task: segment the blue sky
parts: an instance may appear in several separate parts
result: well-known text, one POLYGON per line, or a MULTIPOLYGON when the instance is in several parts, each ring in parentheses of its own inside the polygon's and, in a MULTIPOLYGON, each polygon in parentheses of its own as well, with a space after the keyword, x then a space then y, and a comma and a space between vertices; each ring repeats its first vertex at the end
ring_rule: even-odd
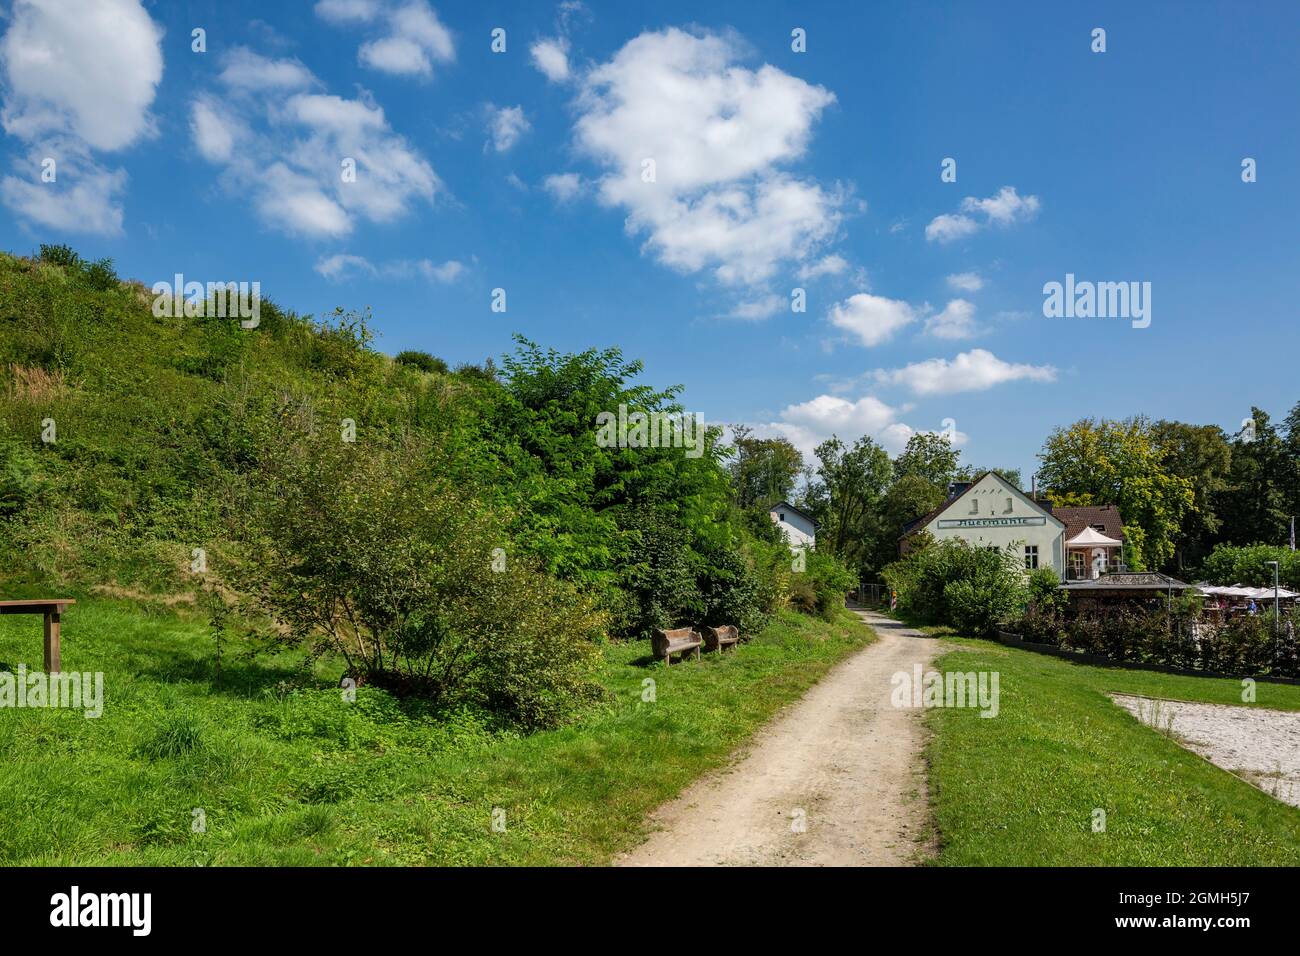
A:
POLYGON ((273 300, 307 314, 371 306, 381 350, 426 349, 454 364, 508 351, 514 331, 563 350, 614 345, 645 362, 648 382, 685 385, 685 405, 711 422, 745 422, 809 448, 823 436, 871 434, 895 452, 910 432, 954 427, 968 461, 1030 470, 1045 435, 1083 416, 1151 415, 1237 428, 1254 404, 1280 417, 1296 400, 1300 132, 1294 98, 1300 86, 1300 7, 1292 3, 996 3, 428 4, 420 0, 333 0, 293 3, 23 0, 1 6, 0 82, 3 86, 0 247, 25 254, 42 242, 69 242, 88 257, 112 256, 121 274, 152 284, 180 272, 197 281, 256 280, 273 300), (1136 329, 1127 318, 1045 318, 1043 286, 1070 273, 1082 281, 1151 283, 1150 327, 1136 329), (490 311, 492 289, 506 289, 507 312, 490 311), (357 159, 357 182, 342 181, 341 161, 357 159), (45 157, 58 161, 55 183, 40 180, 45 157), (805 289, 806 312, 790 311, 792 289, 805 289), (1243 158, 1256 160, 1257 181, 1242 182, 1243 158), (491 52, 493 29, 505 29, 506 52, 491 52), (193 29, 206 30, 206 53, 191 50, 193 29), (956 182, 940 180, 944 159, 956 159, 956 182), (792 50, 793 29, 806 30, 806 53, 792 50), (1105 52, 1092 52, 1096 27, 1105 29, 1105 52))

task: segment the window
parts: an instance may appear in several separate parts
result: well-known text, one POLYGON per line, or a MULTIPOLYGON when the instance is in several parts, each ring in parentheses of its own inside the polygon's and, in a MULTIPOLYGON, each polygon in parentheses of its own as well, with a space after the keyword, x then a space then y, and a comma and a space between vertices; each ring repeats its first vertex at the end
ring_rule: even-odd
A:
POLYGON ((1013 513, 1013 502, 1012 498, 1008 497, 1006 499, 1006 506, 1003 514, 1009 514, 1013 513))
POLYGON ((1033 570, 1038 568, 1038 546, 1025 546, 1025 565, 1026 569, 1033 570))
POLYGON ((787 519, 785 519, 785 514, 783 513, 779 513, 779 519, 782 523, 783 522, 787 519))
POLYGON ((1094 524, 1090 526, 1095 530, 1101 533, 1105 533, 1106 529, 1105 525, 1101 524, 1094 524))

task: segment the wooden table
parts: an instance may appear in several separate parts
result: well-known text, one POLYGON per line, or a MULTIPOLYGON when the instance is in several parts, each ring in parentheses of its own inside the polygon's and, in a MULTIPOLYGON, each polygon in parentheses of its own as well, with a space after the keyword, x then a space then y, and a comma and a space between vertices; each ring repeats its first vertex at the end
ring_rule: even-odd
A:
POLYGON ((63 610, 68 606, 77 603, 72 599, 54 599, 50 600, 32 600, 0 601, 0 614, 44 614, 44 666, 47 673, 57 673, 61 671, 60 627, 63 610))

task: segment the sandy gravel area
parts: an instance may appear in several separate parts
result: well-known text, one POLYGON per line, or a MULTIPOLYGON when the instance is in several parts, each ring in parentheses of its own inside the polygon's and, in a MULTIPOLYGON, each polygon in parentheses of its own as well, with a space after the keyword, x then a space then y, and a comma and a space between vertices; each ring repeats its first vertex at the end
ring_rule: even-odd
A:
POLYGON ((931 662, 938 642, 871 612, 857 612, 877 630, 880 640, 837 666, 797 702, 760 731, 727 769, 706 776, 652 814, 651 825, 657 829, 644 844, 615 861, 620 865, 661 866, 756 865, 900 865, 914 863, 933 850, 922 751, 926 738, 920 710, 891 707, 891 675, 931 662))
POLYGON ((1259 708, 1163 700, 1114 694, 1114 701, 1148 725, 1173 737, 1177 742, 1289 804, 1300 807, 1300 713, 1259 708))

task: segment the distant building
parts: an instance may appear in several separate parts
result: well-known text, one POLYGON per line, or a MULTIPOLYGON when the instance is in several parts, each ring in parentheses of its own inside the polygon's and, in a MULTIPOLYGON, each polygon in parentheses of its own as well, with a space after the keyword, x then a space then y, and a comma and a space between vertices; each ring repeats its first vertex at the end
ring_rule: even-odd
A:
POLYGON ((780 501, 769 507, 769 513, 772 520, 781 530, 792 548, 799 547, 815 548, 817 522, 807 514, 786 501, 780 501))
POLYGON ((908 553, 921 531, 926 531, 937 541, 958 537, 973 546, 1013 550, 1028 571, 1043 567, 1053 568, 1062 580, 1087 578, 1123 569, 1123 530, 1118 509, 1111 505, 1079 508, 1055 508, 1046 500, 1032 498, 995 472, 986 472, 971 482, 958 482, 949 487, 949 497, 936 509, 906 526, 899 542, 900 555, 908 553))

